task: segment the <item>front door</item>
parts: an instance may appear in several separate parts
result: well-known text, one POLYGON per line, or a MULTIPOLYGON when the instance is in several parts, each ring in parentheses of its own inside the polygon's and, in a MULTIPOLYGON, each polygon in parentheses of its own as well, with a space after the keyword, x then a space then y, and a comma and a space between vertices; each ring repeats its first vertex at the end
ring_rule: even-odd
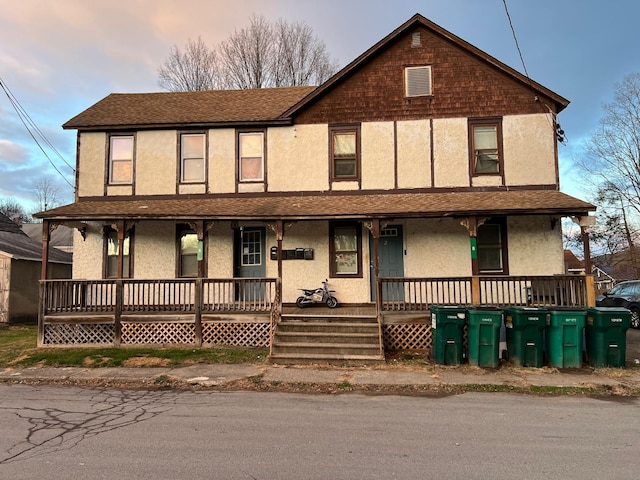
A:
MULTIPOLYGON (((234 246, 234 276, 237 278, 266 278, 265 238, 266 234, 265 228, 261 227, 246 227, 235 231, 234 246)), ((236 300, 240 300, 249 301, 264 298, 264 284, 260 282, 252 283, 246 283, 238 282, 236 289, 236 300)))
MULTIPOLYGON (((379 242, 379 278, 398 277, 404 277, 404 254, 403 231, 401 225, 392 225, 382 229, 381 228, 379 242)), ((389 300, 400 301, 404 300, 404 290, 401 283, 398 284, 392 283, 386 285, 382 293, 383 300, 389 300)), ((371 276, 371 297, 372 301, 376 300, 376 283, 374 268, 373 236, 370 236, 371 276)))

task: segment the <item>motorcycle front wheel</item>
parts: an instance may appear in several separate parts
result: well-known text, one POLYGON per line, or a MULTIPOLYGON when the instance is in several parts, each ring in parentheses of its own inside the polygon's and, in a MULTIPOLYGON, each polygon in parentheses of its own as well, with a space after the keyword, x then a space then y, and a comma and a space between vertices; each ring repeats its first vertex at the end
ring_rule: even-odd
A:
POLYGON ((304 308, 307 304, 308 303, 304 301, 307 299, 303 296, 301 296, 297 298, 296 303, 297 307, 300 308, 304 308))
POLYGON ((329 296, 326 301, 326 305, 330 308, 334 308, 337 307, 338 303, 337 299, 335 297, 331 296, 329 296))

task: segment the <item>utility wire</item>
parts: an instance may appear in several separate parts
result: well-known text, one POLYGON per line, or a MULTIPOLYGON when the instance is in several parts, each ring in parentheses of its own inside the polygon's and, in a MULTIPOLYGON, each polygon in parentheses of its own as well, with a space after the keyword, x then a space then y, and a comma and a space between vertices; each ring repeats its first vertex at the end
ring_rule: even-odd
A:
POLYGON ((511 18, 508 8, 506 0, 503 0, 503 2, 508 21, 510 26, 515 43, 516 48, 518 52, 526 77, 531 82, 525 63, 518 41, 517 37, 511 18))
POLYGON ((34 134, 34 131, 44 142, 63 162, 71 171, 75 173, 75 169, 69 164, 38 127, 25 110, 3 80, 0 77, 0 86, 6 95, 17 114, 21 122, 32 138, 54 169, 71 188, 75 188, 74 186, 59 169, 52 160, 34 134))
MULTIPOLYGON (((511 18, 507 4, 507 0, 502 0, 507 18, 511 29, 516 48, 518 52, 522 65, 525 75, 529 83, 531 90, 535 92, 533 86, 532 81, 528 73, 522 52, 520 48, 516 33, 511 18)), ((560 127, 556 120, 557 115, 549 106, 545 104, 545 105, 554 119, 551 125, 552 129, 556 130, 556 135, 561 143, 565 144, 566 140, 566 136, 563 130, 562 135, 558 135, 557 132, 560 127)))

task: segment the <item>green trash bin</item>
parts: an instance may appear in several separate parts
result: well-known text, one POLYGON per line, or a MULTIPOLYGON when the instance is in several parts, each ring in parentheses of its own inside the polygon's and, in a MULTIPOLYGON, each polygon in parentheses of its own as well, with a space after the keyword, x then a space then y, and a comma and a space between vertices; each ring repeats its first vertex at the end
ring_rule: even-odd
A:
POLYGON ((476 308, 467 310, 468 315, 469 331, 468 335, 469 349, 469 363, 475 366, 497 368, 500 362, 499 353, 500 332, 501 328, 503 314, 501 310, 496 308, 476 308))
POLYGON ((437 363, 447 365, 455 365, 463 363, 463 344, 464 328, 467 316, 466 307, 442 305, 443 306, 433 306, 430 308, 432 323, 432 328, 435 332, 434 339, 434 353, 433 358, 437 363))
POLYGON ((550 366, 560 368, 578 368, 582 367, 583 346, 583 337, 586 318, 586 311, 581 309, 569 308, 556 308, 549 311, 548 326, 546 334, 546 344, 549 361, 550 366))
POLYGON ((544 343, 544 334, 547 322, 548 309, 535 307, 509 307, 504 309, 507 348, 509 361, 515 365, 527 367, 543 367, 544 343))
POLYGON ((626 346, 626 332, 630 326, 631 312, 625 308, 617 307, 596 307, 587 309, 587 317, 585 329, 586 347, 589 364, 595 367, 616 367, 621 368, 625 366, 626 346))

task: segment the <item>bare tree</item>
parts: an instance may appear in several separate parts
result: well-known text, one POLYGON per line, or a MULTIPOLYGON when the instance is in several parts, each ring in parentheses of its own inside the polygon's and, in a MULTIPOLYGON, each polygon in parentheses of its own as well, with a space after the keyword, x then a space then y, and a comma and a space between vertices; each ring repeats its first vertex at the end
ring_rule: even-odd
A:
POLYGON ((43 211, 58 206, 59 189, 46 177, 45 177, 35 182, 34 187, 34 197, 37 203, 38 211, 43 211))
POLYGON ((17 224, 27 223, 31 223, 32 219, 30 215, 25 211, 21 204, 14 199, 10 198, 5 198, 0 201, 0 213, 6 216, 10 219, 17 224))
POLYGON ((226 87, 232 89, 241 89, 262 88, 272 85, 273 63, 276 53, 273 28, 264 16, 255 16, 251 17, 249 27, 237 30, 226 40, 221 43, 219 47, 220 56, 224 71, 226 87))
POLYGON ((198 91, 216 89, 220 86, 217 64, 217 58, 215 50, 208 48, 200 36, 195 40, 189 39, 183 52, 175 44, 171 49, 170 54, 158 71, 158 85, 165 90, 176 92, 183 91, 198 91))
POLYGON ((337 71, 338 67, 337 62, 331 60, 324 43, 314 34, 310 26, 300 22, 291 24, 281 19, 275 24, 274 31, 276 51, 273 67, 274 86, 318 85, 322 83, 337 71))
POLYGON ((638 226, 640 222, 640 72, 627 76, 621 84, 616 85, 613 102, 603 106, 604 114, 599 127, 585 144, 587 156, 579 163, 585 174, 586 180, 595 188, 595 202, 601 211, 599 225, 596 230, 596 236, 603 245, 608 245, 611 254, 624 249, 626 260, 637 278, 640 276, 640 253, 636 247, 638 226))
POLYGON ((221 88, 234 89, 244 89, 304 85, 317 85, 323 82, 336 72, 338 68, 337 62, 331 59, 323 42, 313 34, 312 28, 302 22, 290 23, 281 19, 274 23, 269 22, 265 17, 253 15, 250 19, 249 26, 235 31, 228 38, 212 49, 207 48, 199 36, 197 41, 190 40, 183 53, 178 47, 173 46, 170 55, 159 70, 159 86, 170 91, 192 91, 221 88))

